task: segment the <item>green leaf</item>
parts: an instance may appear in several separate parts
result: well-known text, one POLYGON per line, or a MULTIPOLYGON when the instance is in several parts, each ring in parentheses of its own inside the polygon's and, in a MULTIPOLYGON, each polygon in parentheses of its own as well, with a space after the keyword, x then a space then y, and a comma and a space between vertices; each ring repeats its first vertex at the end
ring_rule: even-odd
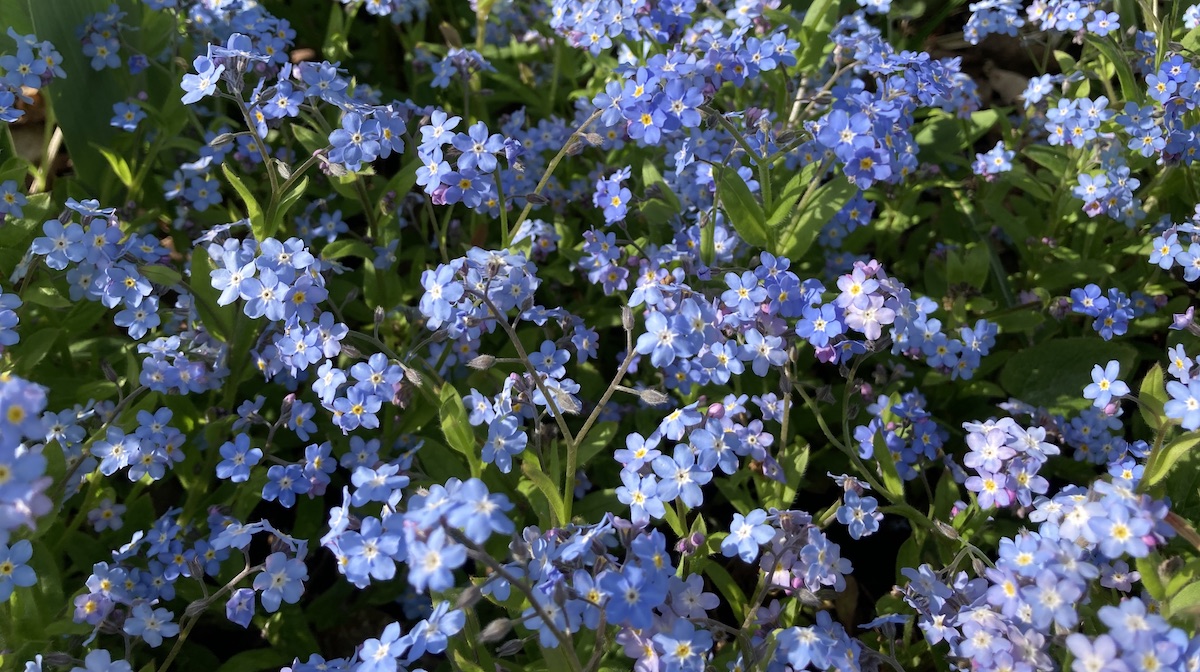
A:
POLYGON ((744 593, 726 569, 718 563, 706 558, 695 557, 692 561, 693 571, 698 571, 708 577, 726 599, 733 611, 737 620, 741 623, 745 619, 747 608, 747 600, 744 593))
POLYGON ((19 344, 18 356, 13 360, 19 373, 28 376, 32 371, 45 357, 63 333, 62 329, 51 327, 40 330, 23 338, 19 344))
POLYGON ((134 180, 133 174, 126 159, 111 148, 102 146, 93 142, 91 145, 102 155, 109 165, 120 182, 127 188, 133 188, 134 180))
POLYGON ((452 650, 452 658, 456 668, 465 672, 485 672, 483 668, 475 662, 468 659, 463 653, 456 649, 452 650))
POLYGON ((271 218, 270 235, 274 235, 278 231, 283 230, 283 222, 288 212, 304 195, 309 182, 308 176, 304 176, 289 189, 279 201, 271 218))
POLYGON ((782 228, 779 236, 780 244, 776 254, 794 260, 802 258, 817 238, 825 224, 829 222, 859 191, 845 176, 839 175, 816 189, 809 201, 800 205, 800 209, 789 223, 781 224, 782 228))
POLYGON ((292 661, 292 657, 272 648, 260 648, 241 652, 227 659, 225 663, 218 668, 216 672, 256 672, 285 665, 292 661))
POLYGON ((22 298, 25 302, 53 309, 60 309, 69 308, 73 306, 72 302, 67 298, 62 296, 57 289, 49 285, 39 285, 23 293, 22 298))
POLYGON ((561 525, 565 520, 565 504, 553 480, 542 470, 535 457, 527 450, 522 456, 522 472, 536 487, 545 497, 555 518, 550 524, 556 526, 561 525))
POLYGON ((718 195, 723 209, 732 225, 744 241, 755 247, 767 247, 769 242, 769 233, 766 227, 766 219, 762 207, 750 191, 746 183, 736 170, 729 167, 713 167, 719 169, 718 195))
POLYGON ((232 343, 234 335, 234 311, 237 305, 223 306, 216 305, 220 294, 211 284, 210 275, 213 269, 207 253, 203 246, 196 246, 192 253, 191 276, 188 283, 198 314, 206 329, 226 343, 232 343))
POLYGON ((371 247, 361 240, 344 238, 330 243, 323 248, 319 255, 324 259, 333 260, 349 256, 359 257, 365 259, 375 259, 375 252, 371 247))
POLYGON ((1190 432, 1162 447, 1152 455, 1145 469, 1139 488, 1143 490, 1152 487, 1162 480, 1179 461, 1200 444, 1200 432, 1190 432))
POLYGON ((1200 582, 1194 582, 1184 588, 1177 594, 1169 598, 1166 611, 1168 615, 1173 617, 1177 615, 1200 615, 1200 582))
POLYGON ((155 264, 156 265, 144 265, 139 268, 139 272, 145 277, 153 283, 168 288, 182 282, 182 276, 179 271, 168 266, 155 264))
POLYGON ((1136 567, 1141 577, 1141 581, 1152 598, 1160 602, 1166 597, 1165 590, 1158 568, 1163 559, 1158 553, 1152 553, 1148 556, 1143 558, 1137 558, 1135 562, 1136 567))
POLYGON ((584 441, 580 444, 577 463, 579 468, 584 468, 590 460, 610 445, 617 432, 618 422, 601 422, 591 428, 584 441))
POLYGON ((1138 394, 1138 408, 1143 419, 1150 428, 1158 430, 1164 418, 1164 406, 1166 399, 1164 378, 1161 364, 1156 363, 1143 379, 1138 394))
POLYGON ((1132 346, 1083 337, 1050 340, 1019 352, 1009 359, 1000 374, 1000 383, 1013 397, 1030 404, 1044 407, 1055 413, 1082 410, 1092 403, 1082 397, 1082 391, 1091 381, 1091 370, 1096 365, 1117 359, 1123 371, 1129 371, 1137 355, 1132 346))
POLYGON ((644 187, 648 190, 652 187, 657 187, 662 199, 677 213, 680 209, 680 203, 677 197, 665 182, 661 174, 653 161, 643 161, 642 179, 644 187))
POLYGON ((874 458, 880 467, 883 486, 887 492, 897 498, 903 498, 903 482, 899 476, 895 463, 898 456, 892 454, 888 448, 881 432, 876 431, 873 438, 874 458))
POLYGON ((796 68, 798 72, 812 72, 820 62, 825 51, 831 44, 828 36, 837 19, 840 2, 836 0, 816 0, 808 7, 801 24, 802 40, 803 44, 796 68))
POLYGON ((1145 97, 1144 91, 1138 86, 1130 64, 1131 60, 1118 47, 1112 38, 1093 35, 1087 35, 1086 40, 1103 54, 1105 58, 1116 70, 1123 100, 1134 102, 1140 105, 1145 97))
POLYGON ((440 402, 440 422, 448 446, 466 457, 472 477, 479 477, 481 473, 481 462, 477 447, 474 433, 470 424, 460 395, 452 385, 443 384, 439 394, 440 402))
POLYGON ((268 223, 265 218, 265 214, 254 195, 241 179, 233 172, 228 163, 222 163, 222 170, 226 178, 242 200, 245 206, 248 218, 250 219, 252 231, 256 239, 261 241, 273 235, 274 231, 268 231, 268 223))

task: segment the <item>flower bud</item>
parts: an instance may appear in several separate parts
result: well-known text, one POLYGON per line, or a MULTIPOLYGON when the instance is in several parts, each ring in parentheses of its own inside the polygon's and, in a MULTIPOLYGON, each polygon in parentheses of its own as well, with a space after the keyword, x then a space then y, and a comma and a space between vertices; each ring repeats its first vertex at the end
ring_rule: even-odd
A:
POLYGON ((496 358, 490 355, 482 354, 472 359, 467 365, 470 368, 477 370, 486 370, 491 368, 495 364, 496 358))
POLYGON ((496 655, 500 657, 505 657, 512 656, 522 651, 525 647, 525 641, 522 639, 515 639, 507 642, 497 648, 496 655))
POLYGON ((102 358, 100 361, 100 367, 105 379, 112 383, 117 383, 118 377, 115 371, 108 361, 102 358))
POLYGON ((222 147, 233 142, 236 137, 233 133, 226 132, 216 135, 209 143, 209 147, 214 149, 222 147))
POLYGON ((505 618, 499 618, 489 623, 482 631, 479 636, 479 641, 486 644, 500 640, 512 630, 512 620, 505 618))
POLYGON ((669 401, 669 397, 662 392, 651 388, 640 390, 639 397, 643 402, 651 406, 659 406, 665 404, 669 401))
POLYGON ((633 313, 631 308, 627 306, 622 306, 621 318, 623 327, 626 331, 630 331, 633 329, 634 323, 633 313))
POLYGON ((456 601, 456 609, 468 609, 473 607, 482 597, 482 589, 479 585, 471 584, 459 595, 456 601))
POLYGON ((935 528, 944 536, 951 540, 955 540, 959 539, 959 534, 957 530, 950 525, 940 520, 935 520, 934 523, 935 528))

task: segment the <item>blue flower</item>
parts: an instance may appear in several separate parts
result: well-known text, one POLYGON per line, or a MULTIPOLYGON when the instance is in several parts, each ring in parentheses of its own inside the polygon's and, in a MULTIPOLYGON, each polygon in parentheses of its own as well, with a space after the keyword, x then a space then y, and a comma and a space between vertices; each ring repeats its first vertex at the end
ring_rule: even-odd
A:
POLYGON ((32 557, 32 546, 29 540, 19 540, 10 547, 0 544, 0 603, 7 602, 11 596, 15 587, 29 587, 35 584, 37 580, 34 570, 26 564, 32 557))
POLYGON ((250 477, 250 468, 258 463, 264 454, 257 448, 251 448, 249 435, 239 434, 233 442, 227 441, 221 446, 220 453, 223 459, 216 467, 217 478, 227 479, 235 483, 246 482, 250 477))
POLYGON ((76 667, 72 668, 71 672, 131 672, 131 665, 127 661, 121 660, 112 660, 110 652, 103 649, 96 649, 88 653, 84 660, 84 667, 76 667))
POLYGON ((454 586, 453 571, 466 561, 466 548, 450 540, 441 528, 436 528, 425 541, 415 540, 408 546, 408 581, 418 592, 446 590, 454 586))
POLYGON ((208 57, 201 55, 192 62, 197 74, 185 74, 181 83, 181 87, 185 92, 181 102, 189 105, 215 93, 216 84, 225 69, 224 65, 216 65, 208 57))
POLYGON ((724 556, 729 557, 737 556, 747 563, 753 562, 762 546, 770 542, 775 537, 775 531, 772 526, 766 523, 766 512, 761 509, 755 509, 745 516, 739 513, 734 513, 729 535, 722 540, 721 549, 724 556))
POLYGON ((264 568, 255 578, 253 582, 254 589, 261 592, 261 600, 264 608, 269 614, 278 611, 282 601, 292 605, 299 601, 304 589, 303 582, 308 579, 307 568, 301 558, 289 558, 282 552, 275 552, 267 557, 264 568))
POLYGON ((134 606, 129 616, 124 623, 123 629, 126 634, 137 637, 141 637, 151 648, 156 648, 161 645, 164 637, 175 637, 179 632, 179 625, 172 622, 173 614, 168 610, 164 608, 153 609, 149 604, 141 603, 134 606))
POLYGON ((255 611, 255 590, 248 588, 239 588, 233 592, 226 604, 226 616, 230 622, 240 625, 244 628, 248 628, 255 611))
POLYGON ((146 118, 146 114, 137 104, 122 102, 114 103, 113 110, 114 115, 109 125, 131 133, 135 131, 140 122, 146 118))
POLYGON ((1115 398, 1119 398, 1129 394, 1130 390, 1126 384, 1118 379, 1120 363, 1116 360, 1112 360, 1103 368, 1096 364, 1092 371, 1093 382, 1084 389, 1084 398, 1093 400, 1093 405, 1098 408, 1104 408, 1115 398))
POLYGON ((285 465, 272 465, 268 470, 268 482, 263 486, 262 497, 265 501, 272 501, 278 499, 279 503, 285 507, 290 508, 295 504, 296 495, 308 492, 310 487, 308 479, 304 478, 302 466, 294 464, 285 465))
POLYGON ((528 437, 521 427, 521 421, 516 415, 507 414, 493 419, 488 426, 488 437, 483 446, 481 458, 485 463, 494 463, 502 473, 509 473, 512 468, 512 457, 523 452, 528 442, 528 437))

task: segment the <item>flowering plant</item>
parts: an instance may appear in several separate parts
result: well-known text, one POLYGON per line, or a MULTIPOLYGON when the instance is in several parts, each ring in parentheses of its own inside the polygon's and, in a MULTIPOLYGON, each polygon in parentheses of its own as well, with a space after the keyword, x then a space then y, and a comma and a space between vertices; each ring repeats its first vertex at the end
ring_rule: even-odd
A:
POLYGON ((424 0, 62 0, 0 5, 9 42, 0 44, 0 570, 0 667, 19 670, 145 671, 686 670, 1192 670, 1200 668, 1200 459, 1200 373, 1193 293, 1200 276, 1200 199, 1192 169, 1200 148, 1200 6, 1101 0, 926 2, 919 0, 560 0, 429 3, 424 0))

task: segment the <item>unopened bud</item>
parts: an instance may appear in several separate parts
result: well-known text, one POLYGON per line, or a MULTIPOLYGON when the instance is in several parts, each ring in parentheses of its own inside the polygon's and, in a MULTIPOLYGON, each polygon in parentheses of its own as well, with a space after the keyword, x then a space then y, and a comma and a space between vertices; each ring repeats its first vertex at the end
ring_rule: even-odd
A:
POLYGON ((497 648, 496 653, 498 657, 507 657, 515 655, 525 649, 525 641, 522 639, 515 639, 504 643, 504 644, 497 648))
POLYGON ((216 149, 233 142, 236 136, 232 133, 226 132, 216 135, 209 143, 209 147, 216 149))
POLYGON ((42 663, 47 666, 56 667, 66 666, 78 662, 73 657, 66 653, 60 652, 53 652, 42 655, 42 663))
POLYGON ((578 155, 583 149, 586 143, 582 140, 575 138, 568 143, 565 149, 565 154, 571 156, 578 155))
POLYGON ((338 163, 330 162, 325 165, 330 175, 334 177, 343 177, 350 174, 348 170, 345 167, 338 163))
POLYGON ((803 606, 817 607, 821 606, 822 602, 820 598, 812 591, 805 588, 799 588, 795 590, 795 596, 803 606))
POLYGON ((278 159, 274 160, 276 171, 281 177, 286 180, 290 178, 292 174, 291 167, 285 162, 278 159))
POLYGON ((118 379, 116 372, 106 359, 100 359, 100 367, 105 378, 108 382, 116 383, 118 379))
POLYGON ((627 331, 632 331, 634 324, 634 319, 632 309, 628 306, 622 306, 621 317, 623 328, 627 331))
POLYGON ((352 359, 362 359, 363 357, 362 353, 355 347, 346 343, 341 343, 341 353, 352 359))
POLYGON ((505 618, 500 618, 488 624, 479 635, 479 641, 486 644, 500 640, 512 630, 512 620, 505 618))
POLYGON ((651 406, 659 406, 665 404, 669 401, 669 397, 662 392, 651 388, 640 390, 639 397, 643 402, 651 406))
POLYGON ((280 419, 289 418, 291 414, 295 401, 295 393, 290 393, 284 397, 281 404, 280 419))
POLYGON ((604 139, 599 133, 585 133, 584 137, 587 142, 593 146, 599 146, 603 143, 604 139))
POLYGON ((468 367, 477 370, 486 370, 491 368, 495 364, 496 358, 490 355, 482 354, 472 359, 468 364, 468 367))
POLYGON ((373 317, 375 326, 381 325, 384 321, 386 313, 382 306, 376 306, 373 317))
POLYGON ((205 573, 204 567, 199 557, 198 556, 194 556, 187 560, 187 565, 190 577, 203 581, 203 577, 205 573))
POLYGON ((530 203, 534 205, 542 205, 550 202, 548 198, 540 194, 533 192, 525 194, 525 199, 530 203))
POLYGON ((707 412, 707 416, 714 419, 722 419, 725 414, 725 408, 724 403, 714 403, 709 406, 707 412))
POLYGON ((411 383, 417 386, 421 386, 423 382, 421 374, 414 369, 409 367, 402 367, 404 372, 405 378, 411 383))
POLYGON ((972 568, 976 575, 980 576, 984 575, 987 569, 986 565, 983 561, 976 557, 972 557, 972 568))
POLYGON ((958 540, 960 535, 957 530, 949 524, 939 520, 935 520, 934 523, 935 528, 944 536, 952 540, 958 540))
POLYGON ((572 396, 558 388, 554 387, 549 390, 555 398, 555 403, 563 413, 578 414, 582 408, 581 404, 572 396))
POLYGON ((456 601, 456 609, 468 609, 473 607, 482 597, 482 590, 479 585, 471 584, 461 593, 456 601))

